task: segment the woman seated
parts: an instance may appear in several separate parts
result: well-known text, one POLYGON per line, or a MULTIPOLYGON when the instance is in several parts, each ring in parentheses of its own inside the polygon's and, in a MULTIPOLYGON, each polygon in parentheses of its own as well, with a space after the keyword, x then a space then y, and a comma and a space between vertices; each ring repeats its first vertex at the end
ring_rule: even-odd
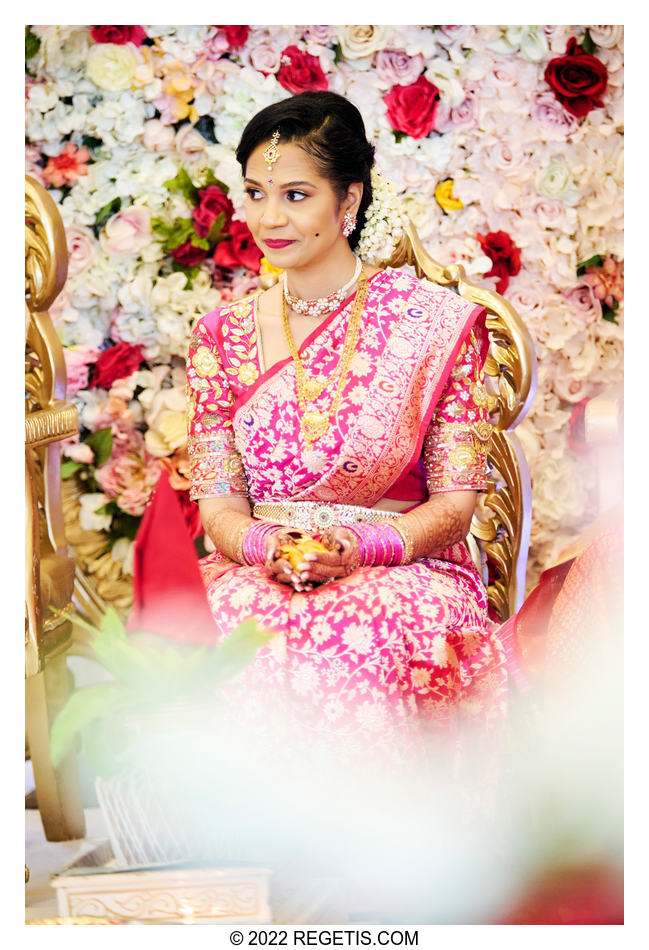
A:
POLYGON ((482 368, 488 346, 483 310, 453 292, 395 269, 370 266, 354 254, 372 202, 373 147, 367 140, 361 114, 350 102, 332 92, 306 92, 262 109, 246 126, 236 153, 245 180, 247 224, 269 263, 284 272, 278 283, 256 296, 229 304, 200 318, 193 331, 187 361, 192 498, 198 499, 205 530, 217 550, 200 562, 215 623, 224 637, 251 614, 280 635, 259 653, 249 672, 249 684, 298 712, 299 724, 315 737, 329 736, 353 751, 432 731, 452 732, 466 719, 487 729, 502 722, 508 680, 502 647, 487 618, 487 593, 465 545, 478 491, 484 488, 490 430, 482 368), (297 536, 319 542, 294 546, 297 536))

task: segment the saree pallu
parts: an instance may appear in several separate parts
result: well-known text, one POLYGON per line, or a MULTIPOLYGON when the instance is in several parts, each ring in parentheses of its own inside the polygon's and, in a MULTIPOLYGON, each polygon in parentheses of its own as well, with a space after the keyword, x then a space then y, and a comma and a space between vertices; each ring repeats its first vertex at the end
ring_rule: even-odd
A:
MULTIPOLYGON (((254 298, 204 315, 194 328, 188 354, 189 452, 192 465, 192 497, 246 497, 250 503, 305 501, 382 508, 382 498, 403 499, 413 508, 437 492, 483 489, 490 430, 482 368, 488 345, 483 311, 451 291, 390 268, 370 277, 358 342, 337 413, 325 435, 308 448, 302 436, 293 361, 289 359, 264 367, 254 298)), ((507 690, 506 660, 494 626, 487 618, 488 597, 464 543, 404 566, 360 568, 349 577, 302 594, 269 578, 261 566, 241 566, 215 552, 200 563, 219 638, 252 615, 278 635, 261 651, 245 675, 251 701, 264 694, 276 708, 296 709, 301 729, 314 737, 331 737, 351 750, 393 744, 395 748, 426 733, 454 733, 462 722, 471 722, 484 734, 502 724, 507 690)), ((304 341, 299 352, 308 373, 332 381, 313 407, 327 409, 336 381, 336 370, 351 311, 351 296, 304 341)))

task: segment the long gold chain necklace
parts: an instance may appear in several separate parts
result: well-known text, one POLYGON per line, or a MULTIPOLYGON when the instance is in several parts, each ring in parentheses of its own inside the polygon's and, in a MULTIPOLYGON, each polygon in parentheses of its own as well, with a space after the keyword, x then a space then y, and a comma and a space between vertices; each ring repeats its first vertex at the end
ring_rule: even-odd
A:
POLYGON ((291 332, 284 295, 282 293, 282 319, 284 332, 288 347, 294 362, 296 374, 296 386, 299 406, 302 413, 301 428, 308 448, 312 448, 312 443, 323 436, 329 427, 331 418, 336 413, 341 399, 345 380, 350 367, 359 334, 361 316, 367 294, 367 276, 361 272, 358 290, 353 304, 343 349, 336 372, 340 371, 336 392, 328 409, 320 411, 306 405, 319 397, 328 381, 308 377, 291 332))

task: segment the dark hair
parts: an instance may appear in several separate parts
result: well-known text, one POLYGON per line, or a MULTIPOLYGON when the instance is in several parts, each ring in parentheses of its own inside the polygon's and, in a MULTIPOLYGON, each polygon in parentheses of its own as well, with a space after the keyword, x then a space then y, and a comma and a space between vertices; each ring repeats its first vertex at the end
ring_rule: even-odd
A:
POLYGON ((365 213, 372 200, 371 169, 374 159, 374 146, 368 142, 362 117, 357 108, 341 95, 326 91, 307 91, 265 107, 250 120, 243 132, 235 154, 244 175, 248 159, 256 147, 269 140, 276 129, 280 130, 280 141, 297 143, 312 159, 321 174, 328 179, 341 201, 351 183, 359 182, 363 183, 363 195, 357 214, 357 226, 348 238, 351 249, 356 248, 365 222, 365 213))

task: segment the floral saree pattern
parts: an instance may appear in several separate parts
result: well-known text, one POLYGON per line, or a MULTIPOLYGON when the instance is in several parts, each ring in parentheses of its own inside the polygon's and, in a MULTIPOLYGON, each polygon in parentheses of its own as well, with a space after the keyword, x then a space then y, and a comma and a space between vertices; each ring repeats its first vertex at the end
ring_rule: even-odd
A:
MULTIPOLYGON (((370 278, 360 336, 335 419, 326 434, 308 450, 301 434, 292 359, 264 368, 254 297, 206 315, 194 327, 187 362, 192 498, 245 496, 252 504, 273 501, 318 501, 379 508, 385 497, 421 504, 434 492, 484 489, 490 430, 482 368, 488 344, 482 310, 451 291, 388 268, 370 278)), ((278 634, 260 653, 245 675, 251 688, 299 712, 301 727, 314 735, 338 737, 350 748, 401 741, 431 727, 447 732, 466 719, 487 729, 502 721, 507 679, 503 649, 487 616, 487 594, 465 544, 456 544, 435 558, 423 558, 404 566, 362 568, 347 578, 302 594, 269 578, 262 567, 238 565, 217 552, 202 559, 201 567, 219 638, 252 614, 278 634)), ((310 375, 321 375, 335 385, 337 364, 351 309, 350 297, 305 340, 299 351, 310 375)))

